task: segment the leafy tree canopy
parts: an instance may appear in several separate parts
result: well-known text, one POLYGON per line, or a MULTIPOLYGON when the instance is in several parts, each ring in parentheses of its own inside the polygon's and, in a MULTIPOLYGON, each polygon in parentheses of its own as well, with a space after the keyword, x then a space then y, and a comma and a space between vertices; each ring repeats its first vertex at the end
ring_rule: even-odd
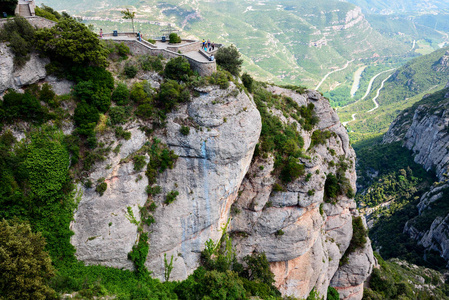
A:
POLYGON ((237 76, 239 75, 243 61, 240 57, 241 57, 241 55, 238 50, 234 45, 231 45, 227 47, 223 47, 218 50, 216 56, 216 60, 217 64, 221 66, 224 69, 231 73, 232 75, 237 76))
POLYGON ((44 251, 45 245, 45 241, 40 233, 32 233, 31 229, 29 224, 23 224, 2 220, 0 223, 0 274, 0 293, 3 299, 46 299, 55 297, 55 292, 47 285, 47 281, 54 275, 54 271, 51 262, 50 256, 44 251))
POLYGON ((94 65, 104 67, 107 65, 107 50, 101 46, 100 42, 96 35, 92 32, 84 25, 71 18, 63 18, 53 27, 49 29, 45 28, 36 32, 36 47, 48 55, 49 57, 66 65, 94 65))

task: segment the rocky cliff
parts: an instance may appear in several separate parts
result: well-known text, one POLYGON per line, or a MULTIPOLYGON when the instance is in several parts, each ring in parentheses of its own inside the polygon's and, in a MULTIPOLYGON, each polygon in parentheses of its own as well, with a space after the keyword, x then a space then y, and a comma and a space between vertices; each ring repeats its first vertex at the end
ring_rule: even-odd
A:
MULTIPOLYGON (((200 265, 200 254, 208 240, 218 241, 222 234, 221 228, 231 219, 228 229, 239 260, 248 254, 265 252, 276 280, 276 286, 285 295, 305 297, 315 288, 320 295, 326 295, 328 285, 335 286, 343 299, 362 299, 363 283, 372 270, 375 260, 369 243, 348 256, 348 264, 338 264, 349 246, 353 234, 352 221, 358 214, 354 200, 343 193, 333 201, 323 201, 327 176, 345 165, 343 172, 349 188, 355 189, 354 152, 350 146, 347 133, 327 100, 314 90, 301 94, 294 91, 271 86, 266 88, 273 96, 290 98, 299 106, 314 105, 313 111, 320 121, 310 130, 305 130, 302 124, 278 108, 272 107, 269 111, 284 124, 296 127, 304 142, 304 153, 299 160, 305 169, 304 174, 280 189, 276 188, 275 156, 254 156, 256 145, 259 141, 262 127, 261 117, 252 96, 231 82, 227 89, 211 86, 196 88, 195 95, 190 102, 182 104, 173 112, 168 114, 165 127, 153 127, 152 123, 135 118, 122 127, 131 134, 131 139, 118 139, 112 131, 97 133, 98 143, 106 148, 103 159, 97 161, 77 187, 82 194, 71 227, 74 233, 70 241, 76 247, 76 258, 90 265, 98 264, 119 268, 133 269, 133 262, 127 257, 143 232, 149 233, 150 249, 145 264, 155 277, 164 279, 164 257, 174 257, 170 280, 183 280, 200 265), (152 196, 154 224, 142 224, 141 211, 148 203, 149 182, 145 169, 136 168, 133 162, 134 156, 143 154, 143 160, 148 163, 152 158, 144 150, 157 140, 178 155, 174 167, 158 174, 156 179, 160 192, 152 196), (330 133, 322 142, 313 143, 314 131, 330 133), (107 188, 101 195, 94 186, 104 182, 107 188), (167 194, 178 192, 173 202, 167 203, 167 194), (182 133, 184 125, 191 129, 188 134, 182 133)), ((72 83, 46 76, 45 67, 46 61, 34 55, 22 69, 14 70, 12 55, 6 47, 1 46, 3 73, 0 90, 15 89, 43 80, 51 84, 58 95, 69 93, 72 83)), ((20 140, 27 129, 8 125, 8 129, 20 140)), ((150 83, 157 88, 164 79, 153 72, 150 83)), ((72 120, 65 120, 65 134, 73 132, 72 120)), ((73 115, 73 107, 68 104, 67 111, 73 115)))
MULTIPOLYGON (((200 254, 207 240, 218 241, 221 235, 220 228, 232 217, 229 228, 239 259, 254 252, 265 252, 275 275, 276 285, 283 294, 306 298, 314 286, 321 295, 325 295, 329 284, 335 286, 344 299, 362 299, 363 283, 372 270, 374 259, 370 245, 352 254, 347 265, 339 268, 339 261, 350 243, 352 235, 352 218, 358 215, 354 200, 342 194, 336 204, 323 203, 326 174, 335 173, 337 166, 330 161, 342 160, 349 165, 345 174, 355 189, 354 152, 350 146, 347 133, 327 100, 314 91, 301 95, 289 90, 271 87, 269 92, 290 97, 301 106, 313 103, 320 121, 316 129, 329 130, 333 136, 324 144, 311 147, 311 132, 301 130, 306 149, 310 147, 310 158, 303 159, 309 179, 304 176, 287 185, 286 191, 273 192, 274 178, 272 174, 274 166, 274 157, 253 157, 255 147, 258 142, 261 129, 261 119, 252 99, 232 85, 226 90, 210 87, 199 89, 200 95, 168 116, 166 129, 155 131, 157 137, 179 156, 173 169, 165 171, 157 179, 162 192, 154 198, 157 208, 154 213, 155 224, 143 229, 150 232, 150 249, 146 264, 156 277, 164 279, 164 256, 175 258, 170 279, 183 280, 199 266, 200 254), (165 195, 171 191, 180 192, 174 202, 168 205, 164 203, 165 195), (180 134, 180 129, 187 121, 191 127, 189 135, 180 134)), ((139 128, 148 124, 132 123, 127 128, 132 134, 130 141, 122 142, 119 154, 112 154, 104 161, 96 165, 89 178, 94 182, 103 177, 109 188, 102 197, 91 188, 82 187, 83 195, 71 227, 75 233, 72 239, 79 259, 91 264, 100 264, 122 268, 131 268, 132 264, 126 256, 138 239, 138 226, 129 220, 129 206, 139 223, 139 207, 144 206, 147 196, 145 190, 148 183, 143 171, 134 171, 130 162, 125 159, 143 147, 149 140, 139 128)), ((102 142, 114 148, 120 143, 105 135, 102 142)), ((296 120, 286 118, 274 108, 272 112, 287 124, 296 120)))
POLYGON ((406 224, 404 231, 426 248, 437 252, 447 261, 449 261, 449 240, 446 233, 449 223, 449 211, 446 204, 448 195, 449 185, 447 181, 447 177, 449 158, 449 138, 448 134, 449 120, 449 90, 445 89, 434 94, 429 95, 409 109, 402 112, 392 124, 388 132, 384 137, 384 143, 389 143, 395 141, 402 141, 404 146, 413 151, 415 161, 423 166, 426 170, 435 172, 439 181, 432 186, 430 190, 421 197, 418 207, 420 215, 406 224))

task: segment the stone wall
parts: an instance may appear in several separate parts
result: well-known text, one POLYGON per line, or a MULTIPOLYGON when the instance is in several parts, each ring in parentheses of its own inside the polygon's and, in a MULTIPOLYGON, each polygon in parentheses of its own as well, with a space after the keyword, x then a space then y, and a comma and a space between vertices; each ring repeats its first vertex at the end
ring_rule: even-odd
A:
POLYGON ((200 62, 186 57, 190 64, 192 69, 195 71, 197 71, 199 75, 204 76, 209 76, 213 73, 217 71, 216 63, 215 61, 205 62, 200 62))
POLYGON ((184 56, 189 62, 191 66, 192 70, 196 71, 199 75, 204 76, 209 76, 217 70, 215 61, 201 62, 193 59, 186 56, 166 49, 156 48, 151 48, 141 43, 136 40, 111 40, 120 43, 122 42, 129 47, 132 54, 137 55, 143 55, 148 54, 156 56, 160 54, 166 59, 170 59, 175 58, 180 56, 184 56))
POLYGON ((168 46, 167 49, 176 52, 180 51, 183 53, 194 51, 198 51, 201 48, 202 42, 198 41, 194 41, 194 42, 178 45, 172 45, 174 44, 168 46))

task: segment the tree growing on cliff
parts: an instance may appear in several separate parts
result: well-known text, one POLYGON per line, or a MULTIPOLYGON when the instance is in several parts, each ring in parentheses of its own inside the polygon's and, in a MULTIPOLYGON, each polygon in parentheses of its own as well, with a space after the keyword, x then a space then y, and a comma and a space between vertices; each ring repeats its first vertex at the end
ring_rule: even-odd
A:
POLYGON ((241 57, 241 55, 238 50, 234 45, 231 45, 227 47, 223 47, 218 50, 216 56, 216 60, 217 64, 221 66, 224 69, 231 73, 232 75, 237 76, 239 75, 243 61, 240 57, 241 57))
POLYGON ((29 224, 23 224, 2 220, 0 223, 0 275, 0 293, 3 299, 43 299, 54 298, 55 292, 47 285, 47 281, 54 275, 54 271, 51 262, 50 256, 44 250, 46 244, 44 239, 40 233, 33 233, 29 224))
POLYGON ((103 67, 107 66, 107 58, 108 54, 106 49, 101 45, 97 36, 84 25, 71 18, 63 18, 53 27, 49 29, 45 28, 41 29, 36 32, 36 48, 48 55, 51 59, 59 62, 66 66, 80 65, 85 66, 93 65, 103 67))
POLYGON ((123 14, 122 18, 125 19, 130 19, 132 21, 133 33, 135 32, 134 28, 134 24, 133 21, 135 17, 135 12, 131 12, 127 7, 127 9, 120 12, 123 14))

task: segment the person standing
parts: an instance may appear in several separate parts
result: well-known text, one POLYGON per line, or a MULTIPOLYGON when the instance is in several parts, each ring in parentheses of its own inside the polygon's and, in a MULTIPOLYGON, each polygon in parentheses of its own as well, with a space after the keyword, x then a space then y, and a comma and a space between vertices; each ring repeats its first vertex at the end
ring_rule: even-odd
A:
POLYGON ((103 32, 101 28, 100 29, 100 35, 99 33, 101 39, 102 37, 103 39, 103 32))
POLYGON ((210 45, 211 43, 209 39, 207 41, 207 46, 208 44, 207 48, 210 48, 210 45))
POLYGON ((215 43, 213 41, 211 45, 212 47, 212 51, 214 51, 215 45, 215 43))
POLYGON ((141 41, 142 41, 142 36, 141 31, 139 31, 138 36, 138 40, 141 41))
POLYGON ((205 39, 202 40, 202 44, 203 50, 205 47, 205 42, 206 44, 205 39))

